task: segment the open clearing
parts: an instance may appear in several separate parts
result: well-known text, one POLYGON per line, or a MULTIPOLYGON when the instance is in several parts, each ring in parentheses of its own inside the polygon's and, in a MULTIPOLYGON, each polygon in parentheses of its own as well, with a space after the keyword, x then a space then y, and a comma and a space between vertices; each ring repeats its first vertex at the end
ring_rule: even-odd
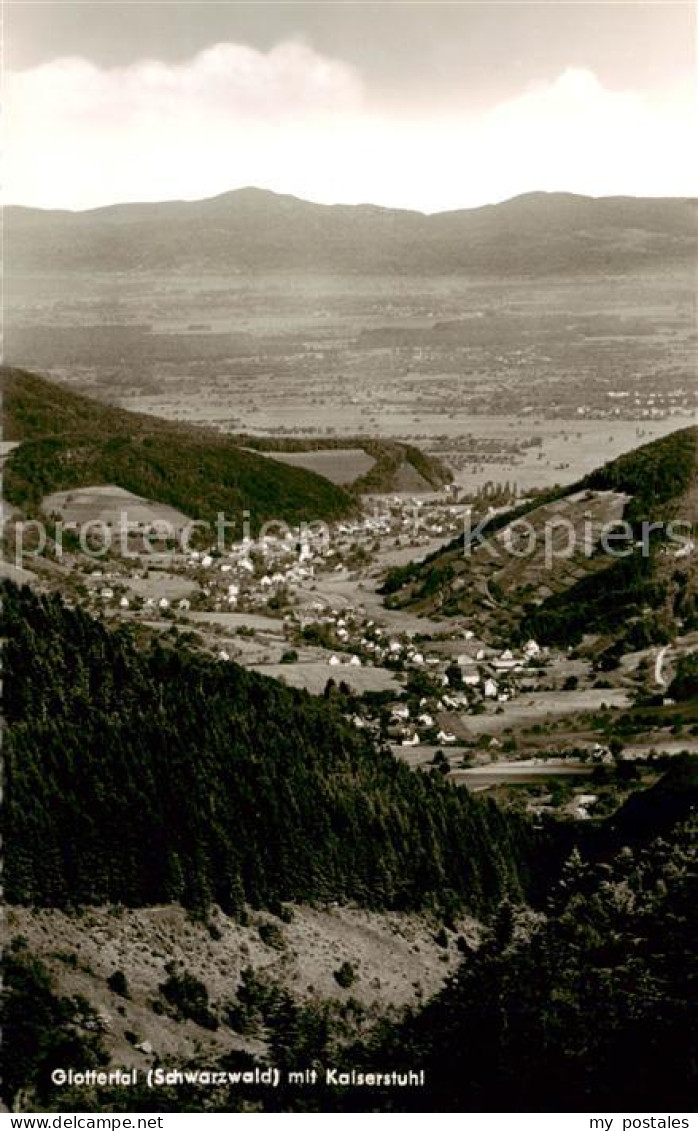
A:
POLYGON ((499 784, 520 784, 537 782, 552 778, 579 776, 589 776, 593 771, 595 766, 577 760, 551 759, 541 762, 528 759, 515 762, 499 762, 494 764, 453 771, 452 778, 458 784, 464 784, 473 792, 499 784))
POLYGON ((356 692, 391 690, 398 693, 402 690, 393 673, 384 668, 374 667, 353 667, 345 662, 337 666, 330 666, 327 661, 296 662, 295 664, 275 663, 250 665, 252 669, 261 674, 284 680, 290 687, 302 688, 314 694, 322 694, 329 678, 338 683, 344 681, 356 692))
POLYGON ((367 473, 375 463, 375 459, 360 448, 348 448, 297 452, 268 451, 259 453, 288 465, 300 467, 324 477, 338 485, 350 484, 367 473))
POLYGON ((284 624, 282 620, 250 612, 217 612, 195 611, 187 613, 187 620, 204 624, 210 624, 231 631, 241 628, 250 628, 260 632, 283 636, 284 624))
POLYGON ((24 584, 29 584, 37 580, 36 574, 22 567, 17 566, 5 560, 0 560, 0 578, 8 579, 19 585, 24 584))
POLYGON ((45 497, 41 508, 47 513, 58 513, 65 522, 77 523, 82 526, 90 522, 101 523, 118 529, 122 522, 144 526, 150 526, 157 522, 166 522, 176 529, 180 529, 191 521, 188 516, 165 504, 150 501, 113 484, 78 488, 57 492, 45 497))
POLYGON ((462 721, 469 733, 475 736, 483 734, 495 736, 508 727, 513 727, 540 724, 571 714, 598 711, 604 707, 621 708, 629 707, 632 701, 627 692, 621 689, 599 689, 592 688, 573 691, 524 693, 517 699, 496 705, 491 714, 471 715, 462 716, 462 721))

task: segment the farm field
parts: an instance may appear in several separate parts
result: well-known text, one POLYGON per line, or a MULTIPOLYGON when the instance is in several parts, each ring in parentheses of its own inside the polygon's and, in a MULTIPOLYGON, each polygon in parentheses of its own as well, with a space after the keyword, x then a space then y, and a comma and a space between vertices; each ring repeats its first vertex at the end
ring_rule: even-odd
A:
POLYGON ((496 765, 476 767, 469 769, 456 769, 452 770, 454 783, 465 785, 470 790, 477 791, 501 784, 513 785, 543 781, 553 778, 578 777, 588 777, 593 771, 594 767, 584 762, 572 760, 550 759, 540 764, 533 760, 528 759, 518 762, 497 762, 496 765))
POLYGON ((350 484, 368 472, 375 465, 375 459, 360 448, 337 449, 302 452, 264 452, 260 453, 287 465, 301 467, 320 475, 339 485, 350 484))
MULTIPOLYGON (((509 278, 259 275, 252 278, 145 274, 103 278, 98 275, 36 277, 7 275, 9 361, 40 370, 123 407, 237 433, 320 437, 379 436, 408 440, 446 459, 461 486, 472 491, 487 482, 515 482, 521 493, 532 487, 569 483, 604 461, 696 419, 694 286, 690 270, 638 275, 617 278, 585 277, 525 280, 509 278)), ((419 490, 412 481, 403 490, 419 490)))
POLYGON ((462 721, 472 735, 499 735, 506 727, 521 727, 550 722, 571 714, 598 711, 604 706, 611 708, 626 708, 632 704, 628 692, 619 688, 598 689, 586 688, 574 691, 524 693, 513 701, 497 704, 496 711, 492 709, 487 713, 465 717, 462 721))
POLYGON ((25 568, 17 566, 6 560, 0 558, 0 578, 10 580, 18 584, 28 584, 37 581, 36 574, 25 568))
POLYGON ((280 619, 249 612, 222 612, 188 611, 187 620, 196 623, 214 625, 229 631, 233 631, 239 628, 250 628, 263 633, 270 633, 274 635, 283 635, 283 623, 280 619))
MULTIPOLYGON (((346 574, 319 578, 313 585, 299 591, 299 600, 307 606, 319 601, 340 609, 363 606, 368 615, 375 615, 391 631, 413 633, 438 634, 453 631, 458 625, 454 619, 436 620, 409 610, 394 610, 384 607, 382 597, 378 592, 382 578, 380 572, 378 576, 356 576, 350 577, 346 574)), ((442 544, 440 539, 434 549, 442 544)), ((423 556, 417 553, 416 558, 423 556)))
POLYGON ((45 497, 41 507, 47 514, 58 513, 65 522, 75 523, 83 526, 92 522, 119 528, 122 521, 141 526, 150 526, 158 522, 166 522, 177 531, 190 522, 189 517, 165 504, 150 501, 111 483, 56 492, 45 497))
MULTIPOLYGON (((594 766, 577 759, 550 758, 544 759, 528 758, 512 761, 504 759, 464 769, 458 766, 464 752, 456 748, 444 751, 452 766, 449 780, 473 788, 487 788, 493 785, 504 783, 512 784, 543 780, 547 778, 571 776, 585 776, 592 772, 594 766)), ((393 753, 412 768, 427 767, 443 746, 424 744, 417 747, 392 746, 393 753)))
POLYGON ((338 683, 344 680, 354 692, 361 694, 367 691, 381 691, 390 690, 398 693, 401 689, 393 673, 384 668, 376 667, 354 667, 344 663, 337 666, 329 666, 327 659, 306 661, 301 657, 298 662, 289 664, 283 663, 250 664, 251 669, 261 674, 281 679, 290 686, 303 689, 315 694, 322 694, 329 679, 333 679, 338 683))

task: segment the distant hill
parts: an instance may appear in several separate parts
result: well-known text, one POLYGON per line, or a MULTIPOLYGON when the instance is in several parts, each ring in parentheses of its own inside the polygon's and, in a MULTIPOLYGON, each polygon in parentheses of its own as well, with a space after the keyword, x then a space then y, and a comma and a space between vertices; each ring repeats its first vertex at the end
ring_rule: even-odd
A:
POLYGON ((643 522, 666 524, 673 520, 695 524, 698 517, 698 426, 680 430, 617 458, 569 487, 554 490, 510 512, 495 514, 474 537, 466 554, 463 536, 423 561, 390 571, 382 589, 391 607, 409 607, 428 614, 471 616, 497 641, 533 637, 542 642, 576 644, 586 632, 626 640, 639 647, 669 639, 679 623, 688 629, 698 624, 698 557, 688 541, 667 540, 665 527, 648 535, 648 553, 642 553, 643 522), (630 524, 636 543, 632 553, 620 557, 608 553, 598 543, 604 525, 622 520, 630 524), (554 533, 554 523, 565 519, 576 534, 573 552, 566 553, 568 534, 564 528, 554 533), (546 529, 552 550, 546 562, 546 529), (524 544, 530 536, 531 552, 524 544))
POLYGON ((4 465, 4 498, 21 508, 35 510, 47 494, 73 488, 113 483, 135 494, 173 507, 192 518, 213 522, 220 511, 232 518, 239 516, 241 537, 243 509, 249 511, 253 527, 273 517, 295 526, 299 521, 330 520, 351 513, 357 504, 347 491, 314 473, 298 467, 290 467, 242 448, 233 440, 205 430, 177 424, 107 406, 25 371, 5 369, 2 374, 5 441, 20 441, 4 465))
POLYGON ((47 494, 79 487, 114 484, 149 499, 172 506, 191 517, 211 521, 220 510, 230 514, 249 510, 253 525, 274 517, 290 523, 341 517, 355 509, 357 495, 395 490, 405 469, 421 482, 425 490, 441 487, 452 475, 437 459, 408 444, 374 438, 310 439, 273 437, 229 436, 106 405, 25 370, 1 369, 3 397, 3 436, 6 441, 20 442, 4 466, 4 493, 8 501, 22 508, 36 508, 47 494), (316 472, 269 459, 255 452, 308 452, 348 447, 361 447, 375 461, 368 471, 349 486, 337 486, 316 472))
POLYGON ((399 441, 365 436, 333 439, 307 439, 295 437, 255 437, 244 434, 239 437, 240 442, 258 451, 270 453, 297 453, 328 452, 354 446, 363 450, 374 460, 374 464, 350 485, 354 494, 377 494, 394 491, 411 491, 417 494, 421 491, 438 489, 453 479, 451 471, 434 454, 427 454, 415 446, 399 441))
POLYGON ((5 267, 6 273, 188 271, 220 273, 287 270, 359 274, 452 274, 534 276, 562 273, 620 273, 641 269, 693 263, 698 240, 696 201, 691 199, 614 197, 598 199, 563 193, 531 193, 496 205, 431 215, 373 206, 322 205, 250 187, 202 201, 117 205, 84 212, 49 211, 9 206, 5 211, 5 267))

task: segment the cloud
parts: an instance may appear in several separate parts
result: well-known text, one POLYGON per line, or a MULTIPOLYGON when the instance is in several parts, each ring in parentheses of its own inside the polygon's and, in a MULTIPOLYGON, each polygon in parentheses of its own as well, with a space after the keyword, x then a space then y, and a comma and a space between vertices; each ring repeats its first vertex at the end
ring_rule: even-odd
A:
POLYGON ((204 197, 250 183, 322 201, 366 201, 427 210, 480 204, 532 190, 565 190, 600 195, 610 193, 686 195, 696 190, 688 159, 697 122, 691 92, 675 90, 663 103, 651 102, 636 91, 610 91, 588 70, 573 68, 483 112, 468 106, 467 89, 418 111, 384 107, 371 96, 358 72, 344 63, 321 55, 301 41, 288 41, 265 53, 242 45, 222 42, 177 65, 148 60, 120 69, 102 69, 81 58, 65 58, 7 76, 5 130, 6 200, 47 207, 90 207, 114 201, 204 197))

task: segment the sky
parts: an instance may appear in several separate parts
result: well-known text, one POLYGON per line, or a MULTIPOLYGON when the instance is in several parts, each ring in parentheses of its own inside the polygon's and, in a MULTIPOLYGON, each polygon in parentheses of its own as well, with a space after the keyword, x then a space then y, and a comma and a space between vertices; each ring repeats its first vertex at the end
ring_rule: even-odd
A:
POLYGON ((8 0, 4 5, 3 200, 46 208, 84 209, 127 200, 198 199, 251 184, 325 203, 371 203, 430 212, 488 204, 530 191, 565 191, 595 195, 697 196, 698 109, 696 59, 696 6, 691 2, 481 2, 263 2, 93 2, 8 0))

